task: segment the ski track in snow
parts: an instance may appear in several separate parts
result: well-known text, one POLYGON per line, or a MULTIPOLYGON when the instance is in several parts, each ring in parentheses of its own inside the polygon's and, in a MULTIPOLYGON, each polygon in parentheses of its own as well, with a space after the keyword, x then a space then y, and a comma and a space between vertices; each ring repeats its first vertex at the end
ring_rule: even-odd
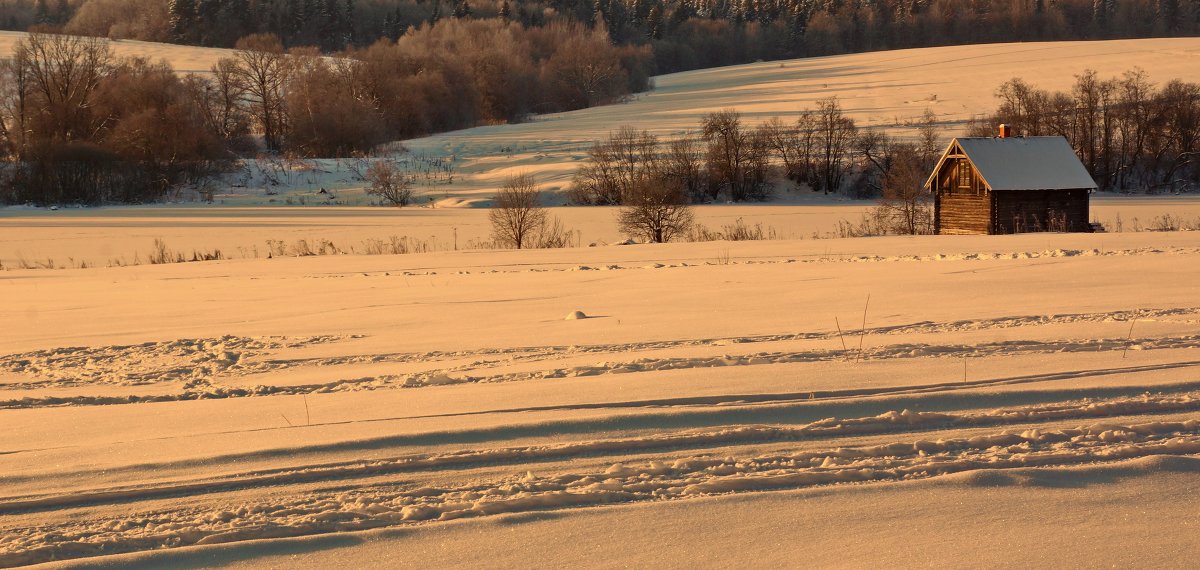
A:
MULTIPOLYGON (((460 270, 447 272, 454 275, 474 275, 592 271, 655 270, 690 268, 705 266, 854 263, 935 262, 952 262, 998 260, 1028 260, 1062 258, 1162 255, 1192 255, 1200 253, 1200 248, 1176 247, 1143 247, 1120 249, 1050 249, 1038 251, 953 253, 949 254, 885 256, 836 253, 814 254, 804 258, 733 259, 719 262, 707 261, 664 263, 657 262, 639 265, 604 264, 598 265, 573 265, 569 267, 550 267, 511 269, 492 269, 484 271, 460 270)), ((398 271, 394 276, 439 276, 439 271, 398 271)), ((371 275, 370 273, 312 275, 308 277, 316 279, 342 278, 352 275, 371 275)), ((393 276, 391 272, 376 272, 374 275, 393 276)))
POLYGON ((250 373, 272 369, 269 362, 248 362, 273 350, 304 347, 343 340, 348 337, 330 336, 291 339, 279 337, 247 338, 227 335, 219 338, 179 340, 104 347, 67 347, 16 354, 0 357, 0 370, 34 376, 37 380, 27 383, 5 385, 0 388, 22 388, 100 384, 130 386, 177 381, 187 382, 229 372, 250 373))
MULTIPOLYGON (((317 430, 428 418, 503 417, 501 425, 472 424, 414 432, 362 431, 360 437, 308 442, 290 427, 257 425, 217 428, 203 437, 278 433, 290 435, 265 448, 220 450, 205 456, 200 470, 191 458, 134 460, 110 469, 81 464, 56 474, 75 485, 68 491, 41 490, 35 483, 46 474, 36 469, 7 477, 17 490, 0 496, 0 567, 180 547, 429 524, 465 518, 832 485, 891 483, 963 472, 1068 466, 1151 456, 1200 454, 1200 378, 1159 385, 1080 385, 1073 380, 1200 368, 1200 358, 1174 357, 1167 362, 1131 362, 949 381, 937 380, 791 392, 658 395, 654 397, 404 412, 388 417, 334 419, 294 428, 317 430), (986 392, 988 388, 1036 383, 1037 390, 986 392), (587 409, 612 409, 599 417, 570 414, 587 409), (372 449, 370 459, 352 454, 372 449)), ((0 409, 89 406, 402 389, 630 374, 652 383, 664 371, 824 362, 945 359, 1176 350, 1200 347, 1200 305, 919 322, 866 328, 704 338, 673 338, 606 344, 497 347, 447 351, 364 353, 353 343, 364 335, 192 338, 110 346, 54 348, 0 356, 0 409), (1095 323, 1167 324, 1156 334, 1100 337, 1095 323), (1038 339, 960 341, 954 334, 1028 328, 1038 339), (315 382, 250 385, 252 375, 318 370, 315 382), (861 350, 838 341, 862 336, 876 340, 861 350), (388 373, 387 366, 420 365, 420 371, 388 373), (1050 338, 1038 327, 1057 327, 1066 338, 1050 338), (371 375, 354 376, 359 366, 371 367, 371 375), (50 388, 66 394, 38 394, 50 388)), ((968 254, 925 257, 819 259, 798 262, 855 262, 1014 259, 1006 254, 968 254)), ((1167 253, 1164 249, 1123 252, 1055 250, 1021 256, 1042 257, 1167 253)), ((19 462, 45 452, 71 453, 71 443, 55 449, 7 449, 2 455, 19 462)), ((200 436, 190 433, 149 438, 167 446, 200 436)), ((111 449, 135 449, 140 440, 113 442, 111 449)), ((594 270, 582 266, 535 271, 594 270)), ((689 266, 653 264, 646 270, 689 266)), ((791 259, 739 263, 794 263, 791 259)))
MULTIPOLYGON (((224 501, 219 498, 203 506, 141 511, 114 517, 86 514, 58 525, 7 529, 0 541, 0 565, 18 565, 105 554, 256 539, 321 534, 502 514, 642 501, 676 500, 705 495, 802 488, 821 485, 908 480, 968 471, 1071 465, 1157 455, 1200 453, 1200 420, 1094 423, 1068 429, 1028 427, 972 436, 896 441, 888 444, 737 456, 701 454, 645 463, 614 463, 602 470, 570 470, 540 476, 531 471, 502 478, 435 487, 394 482, 271 497, 272 501, 224 501)), ((310 480, 399 473, 415 469, 450 469, 469 463, 518 463, 582 453, 625 453, 692 444, 708 445, 825 437, 837 433, 894 432, 917 426, 957 427, 1014 424, 1070 418, 1195 410, 1200 392, 1168 396, 1154 395, 1095 402, 1076 402, 963 414, 898 411, 865 418, 829 419, 799 427, 743 426, 697 432, 659 435, 638 439, 585 442, 571 445, 480 450, 315 467, 303 470, 241 476, 240 484, 273 485, 310 480)), ((72 495, 40 497, 0 503, 0 512, 35 510, 73 504, 99 504, 180 493, 218 492, 240 483, 235 479, 179 484, 169 488, 129 488, 72 495)))
MULTIPOLYGON (((0 565, 7 566, 148 550, 424 524, 474 517, 647 501, 680 500, 698 496, 917 479, 968 471, 1065 466, 1159 455, 1200 454, 1200 419, 1132 421, 1138 416, 1200 413, 1200 384, 1193 381, 1142 394, 1130 389, 1081 389, 1084 398, 984 410, 922 411, 900 408, 865 417, 830 417, 802 424, 726 424, 630 437, 511 447, 482 447, 363 460, 302 462, 321 445, 270 451, 299 458, 300 464, 211 477, 78 490, 67 494, 11 496, 0 499, 0 515, 86 508, 65 522, 43 526, 6 525, 0 539, 0 565), (418 472, 454 472, 481 466, 518 471, 508 477, 453 479, 454 483, 432 487, 410 478, 418 472), (897 437, 924 432, 934 437, 895 440, 883 445, 833 446, 837 439, 858 436, 897 437), (830 447, 793 451, 754 452, 752 447, 805 440, 830 447), (609 457, 620 460, 603 469, 573 469, 573 459, 609 457), (146 509, 142 502, 187 496, 190 507, 146 509), (271 501, 232 496, 246 489, 270 490, 271 501), (996 432, 955 437, 959 430, 1015 426, 996 432), (639 454, 661 458, 639 463, 628 459, 639 454), (524 471, 531 465, 546 466, 546 474, 524 471), (1062 429, 1062 422, 1083 421, 1077 428, 1062 429)), ((132 352, 138 376, 129 386, 158 382, 181 382, 183 394, 148 397, 139 401, 291 394, 432 385, 462 382, 496 382, 721 366, 748 366, 854 358, 869 360, 1190 348, 1200 346, 1200 335, 1074 340, 1021 340, 967 344, 898 343, 858 350, 783 351, 690 358, 654 358, 490 376, 450 378, 444 371, 349 380, 317 385, 232 388, 213 385, 204 374, 180 375, 177 367, 157 368, 152 364, 185 357, 196 370, 248 374, 305 365, 325 366, 361 362, 405 362, 496 357, 445 371, 516 360, 538 362, 578 354, 616 355, 636 351, 834 338, 834 333, 809 333, 580 346, 533 347, 289 360, 272 359, 270 351, 343 341, 353 337, 195 339, 98 348, 71 348, 10 355, 0 360, 5 369, 43 374, 78 385, 115 382, 98 370, 132 352), (77 377, 62 376, 84 363, 77 377)), ((596 407, 724 405, 726 410, 761 405, 813 405, 859 397, 903 397, 990 386, 1200 366, 1200 360, 954 382, 785 394, 735 395, 592 404, 596 407)), ((1058 324, 1165 320, 1176 323, 1200 310, 1190 307, 916 323, 867 329, 872 336, 956 332, 1058 324)), ((82 397, 9 400, 2 407, 131 403, 139 397, 82 397)), ((209 460, 237 464, 233 455, 209 460)), ((332 446, 353 450, 352 442, 332 446)))
POLYGON ((484 383, 700 368, 816 362, 850 359, 872 360, 931 357, 977 357, 1006 354, 1032 354, 1164 349, 1200 347, 1200 334, 1157 338, 1071 339, 1056 341, 1010 341, 974 344, 897 343, 857 350, 777 351, 735 355, 723 354, 703 357, 619 359, 630 353, 686 347, 714 347, 853 337, 863 334, 873 337, 929 333, 960 332, 1074 323, 1149 321, 1200 314, 1200 306, 1055 315, 1017 316, 937 323, 928 321, 901 325, 848 330, 594 345, 503 348, 439 352, 376 354, 301 359, 272 359, 272 351, 351 340, 361 336, 324 336, 305 338, 250 338, 229 336, 207 339, 192 339, 103 347, 70 347, 0 356, 0 370, 33 377, 30 381, 1 384, 0 394, 7 390, 96 385, 133 386, 178 382, 182 389, 179 393, 149 395, 32 397, 0 400, 0 409, 71 405, 95 405, 256 396, 285 395, 475 383, 484 383), (214 377, 237 377, 301 367, 326 367, 372 363, 422 363, 476 358, 468 364, 410 374, 339 378, 318 384, 238 387, 221 385, 214 377), (613 356, 613 360, 593 365, 552 367, 536 371, 480 375, 473 372, 498 364, 546 361, 585 354, 613 356))

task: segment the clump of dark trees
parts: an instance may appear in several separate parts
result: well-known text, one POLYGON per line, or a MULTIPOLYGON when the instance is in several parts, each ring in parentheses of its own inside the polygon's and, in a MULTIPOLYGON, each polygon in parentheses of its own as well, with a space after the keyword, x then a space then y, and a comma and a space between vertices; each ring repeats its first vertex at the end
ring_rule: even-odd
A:
MULTIPOLYGON (((718 201, 753 201, 766 199, 779 184, 825 193, 846 192, 862 197, 883 197, 887 231, 918 234, 926 230, 927 199, 922 190, 924 180, 943 147, 935 116, 930 112, 906 125, 913 132, 912 141, 892 138, 880 129, 861 129, 844 113, 837 98, 828 98, 786 122, 776 117, 753 127, 746 125, 738 111, 730 109, 705 115, 696 134, 679 137, 664 143, 651 133, 623 127, 590 148, 589 161, 576 172, 569 198, 576 204, 619 205, 641 217, 662 216, 669 223, 675 206, 718 201)), ((664 241, 661 231, 642 236, 652 241, 664 241)), ((639 226, 653 226, 642 219, 639 226)))
POLYGON ((569 198, 577 204, 622 205, 647 186, 672 187, 680 199, 695 203, 767 199, 779 177, 792 185, 809 187, 814 192, 831 193, 845 191, 861 197, 880 196, 886 176, 900 160, 919 162, 920 167, 931 167, 942 148, 935 116, 929 112, 907 125, 917 133, 917 143, 894 139, 876 128, 860 128, 843 111, 837 97, 818 101, 815 108, 805 110, 790 122, 775 117, 754 127, 747 125, 735 108, 705 115, 697 132, 662 143, 651 133, 624 126, 588 150, 589 161, 577 171, 569 198))
POLYGON ((1200 84, 1172 80, 1160 86, 1154 85, 1142 70, 1135 69, 1113 78, 1103 79, 1093 70, 1076 76, 1076 82, 1069 92, 1050 92, 1030 85, 1019 79, 1010 80, 998 89, 997 96, 1001 102, 995 114, 971 129, 974 136, 992 136, 995 123, 1011 124, 1017 134, 1030 136, 1057 135, 1066 137, 1099 187, 1104 190, 1150 192, 1185 191, 1200 188, 1200 84))
POLYGON ((480 124, 517 121, 534 112, 563 111, 614 102, 630 92, 646 88, 646 49, 614 46, 604 34, 570 22, 531 28, 499 20, 481 21, 462 19, 408 33, 399 42, 384 41, 328 59, 315 48, 286 49, 275 35, 252 35, 239 40, 234 57, 221 60, 209 73, 180 76, 164 63, 115 58, 105 40, 36 32, 18 44, 11 58, 0 63, 0 203, 69 203, 144 202, 162 198, 170 188, 220 169, 232 158, 266 152, 301 156, 338 157, 364 153, 384 142, 480 124))

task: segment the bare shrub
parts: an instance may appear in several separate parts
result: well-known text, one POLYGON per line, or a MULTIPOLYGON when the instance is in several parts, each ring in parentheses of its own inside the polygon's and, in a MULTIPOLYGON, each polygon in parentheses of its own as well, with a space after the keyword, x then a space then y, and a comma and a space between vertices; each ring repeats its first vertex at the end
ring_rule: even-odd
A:
POLYGON ((579 237, 579 233, 566 228, 558 217, 547 218, 547 220, 538 230, 536 237, 536 243, 538 248, 561 248, 570 247, 578 245, 579 237))
POLYGON ((621 208, 618 214, 619 230, 631 238, 642 238, 655 243, 664 243, 685 235, 694 223, 694 215, 681 185, 665 183, 647 183, 638 188, 624 199, 625 206, 621 208))
POLYGON ((739 217, 731 224, 726 224, 716 231, 711 230, 700 224, 694 224, 687 233, 686 240, 691 242, 712 241, 745 241, 778 239, 779 235, 773 227, 764 227, 761 223, 757 223, 752 226, 745 223, 743 219, 739 217))
POLYGON ((1196 218, 1192 220, 1188 220, 1180 216, 1167 213, 1152 219, 1146 229, 1150 231, 1191 231, 1200 230, 1200 217, 1196 218))
POLYGON ((148 259, 150 264, 156 264, 179 263, 184 261, 183 254, 172 252, 165 242, 160 238, 155 238, 154 243, 153 250, 150 254, 148 259))
POLYGON ((528 248, 558 248, 571 246, 577 234, 566 228, 558 218, 549 216, 546 210, 541 204, 541 195, 533 175, 521 174, 508 179, 496 198, 489 216, 492 228, 492 238, 496 246, 519 249, 528 248))
POLYGON ((370 185, 366 192, 368 195, 379 196, 389 204, 400 207, 404 207, 411 203, 414 195, 412 179, 398 171, 392 163, 385 160, 374 162, 368 169, 365 176, 370 185))
POLYGON ((502 246, 518 249, 531 246, 534 237, 547 223, 546 209, 540 205, 540 195, 535 179, 530 174, 520 174, 509 178, 497 195, 489 214, 493 239, 502 246))
POLYGON ((209 251, 199 250, 194 250, 190 260, 191 262, 223 260, 225 258, 220 249, 214 249, 209 251))
MULTIPOLYGON (((880 208, 873 208, 861 216, 857 225, 847 220, 839 220, 836 230, 832 233, 832 237, 846 238, 853 237, 863 237, 887 235, 890 223, 889 218, 885 211, 880 208)), ((814 238, 821 237, 815 234, 814 238)))

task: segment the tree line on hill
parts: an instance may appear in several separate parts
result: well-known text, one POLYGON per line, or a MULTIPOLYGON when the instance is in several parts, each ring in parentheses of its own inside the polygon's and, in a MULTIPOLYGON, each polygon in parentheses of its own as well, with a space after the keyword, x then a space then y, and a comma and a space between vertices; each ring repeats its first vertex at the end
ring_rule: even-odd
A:
POLYGON ((286 47, 315 46, 325 53, 366 47, 380 39, 394 40, 425 27, 465 19, 513 21, 529 28, 571 22, 605 27, 616 45, 644 45, 653 48, 655 72, 662 73, 763 60, 867 51, 989 42, 1179 36, 1200 34, 1200 0, 0 0, 0 28, 24 31, 32 26, 84 35, 232 48, 240 38, 253 34, 275 34, 286 47))
POLYGON ((916 136, 909 140, 892 137, 880 129, 861 129, 843 110, 837 98, 828 98, 801 112, 794 121, 785 122, 776 117, 751 128, 734 108, 705 115, 696 135, 686 135, 664 143, 650 133, 623 126, 590 148, 587 162, 577 170, 568 197, 577 204, 622 206, 619 220, 624 231, 654 241, 666 241, 685 232, 691 218, 689 204, 719 201, 751 201, 767 199, 781 180, 785 186, 806 187, 825 194, 847 191, 859 197, 882 197, 874 222, 884 232, 909 234, 930 232, 929 201, 921 186, 944 146, 935 116, 929 111, 911 124, 916 136))
POLYGON ((1079 74, 1070 92, 1053 92, 1035 87, 1019 79, 1010 80, 996 91, 1001 103, 994 114, 969 129, 973 136, 991 136, 997 123, 1012 125, 1016 134, 1032 136, 1057 135, 1066 137, 1101 190, 1174 192, 1200 188, 1200 84, 1174 79, 1160 86, 1154 85, 1142 69, 1126 71, 1122 76, 1105 79, 1092 69, 1079 74))
POLYGON ((651 133, 623 126, 592 146, 586 162, 577 170, 568 196, 573 203, 591 205, 624 205, 646 199, 684 203, 706 203, 724 200, 737 202, 765 200, 778 187, 806 188, 827 194, 846 193, 859 197, 909 198, 936 162, 945 144, 935 115, 929 110, 921 117, 908 122, 913 137, 892 137, 880 128, 860 128, 835 97, 819 100, 813 108, 803 110, 790 122, 774 117, 756 126, 747 125, 739 112, 732 108, 705 115, 695 132, 664 142, 651 133))
POLYGON ((329 59, 310 47, 286 50, 277 37, 256 34, 240 40, 232 57, 222 59, 208 74, 179 76, 167 64, 114 57, 107 41, 73 36, 34 33, 18 43, 11 58, 0 63, 0 182, 1 202, 68 203, 141 202, 161 198, 170 187, 221 168, 223 161, 264 151, 311 157, 336 157, 368 152, 381 143, 439 131, 520 120, 529 113, 563 111, 613 102, 646 86, 645 49, 614 46, 604 34, 571 22, 531 28, 503 22, 464 20, 423 28, 394 42, 382 42, 329 59))

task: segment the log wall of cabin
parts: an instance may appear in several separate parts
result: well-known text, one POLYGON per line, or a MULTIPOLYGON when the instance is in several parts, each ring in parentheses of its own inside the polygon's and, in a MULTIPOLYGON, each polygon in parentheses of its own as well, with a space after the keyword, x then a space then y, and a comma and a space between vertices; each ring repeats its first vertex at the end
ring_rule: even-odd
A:
POLYGON ((940 234, 987 234, 992 232, 992 206, 990 194, 976 171, 972 169, 969 186, 958 186, 957 171, 959 161, 965 161, 964 156, 943 162, 943 167, 938 176, 935 200, 935 231, 940 234))
POLYGON ((988 234, 991 230, 992 211, 989 196, 985 195, 951 194, 946 194, 940 197, 938 207, 938 233, 951 235, 962 234, 988 234))
POLYGON ((1047 231, 1090 232, 1089 215, 1089 198, 1087 189, 1073 189, 1071 190, 1040 190, 998 191, 992 193, 995 197, 993 202, 995 221, 995 232, 1004 234, 1047 231))

